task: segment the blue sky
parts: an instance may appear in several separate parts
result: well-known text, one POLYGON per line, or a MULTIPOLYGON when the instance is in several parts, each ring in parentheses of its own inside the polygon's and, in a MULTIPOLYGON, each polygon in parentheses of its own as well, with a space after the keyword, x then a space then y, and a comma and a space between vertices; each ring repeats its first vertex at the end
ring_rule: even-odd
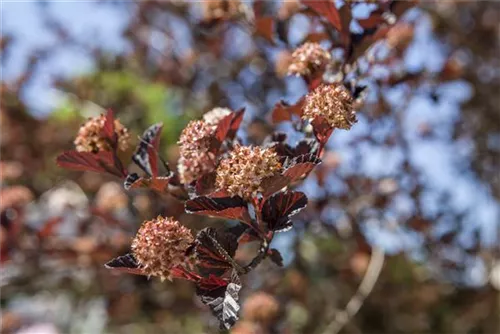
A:
MULTIPOLYGON (((2 34, 13 34, 15 38, 15 43, 5 61, 2 61, 2 79, 7 81, 18 76, 26 68, 27 55, 36 49, 54 45, 56 40, 44 25, 42 11, 46 10, 69 29, 70 34, 80 41, 101 46, 110 51, 124 51, 127 46, 126 41, 119 36, 128 19, 128 15, 126 11, 110 4, 104 5, 95 1, 51 1, 46 4, 46 9, 42 9, 41 2, 16 0, 14 1, 3 1, 1 14, 2 28, 2 34)), ((81 48, 73 47, 55 48, 49 60, 42 63, 39 72, 25 92, 23 97, 25 101, 35 114, 42 116, 46 114, 60 102, 61 94, 51 87, 51 83, 55 75, 69 76, 87 72, 92 69, 93 65, 91 59, 81 48)))

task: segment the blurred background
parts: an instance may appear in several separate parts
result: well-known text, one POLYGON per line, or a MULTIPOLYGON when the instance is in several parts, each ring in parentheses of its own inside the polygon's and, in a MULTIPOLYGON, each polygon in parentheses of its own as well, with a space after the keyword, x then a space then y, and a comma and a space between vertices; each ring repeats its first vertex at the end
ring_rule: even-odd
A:
MULTIPOLYGON (((273 128, 269 113, 280 99, 293 103, 308 91, 303 79, 286 75, 292 51, 306 39, 321 38, 320 34, 311 37, 311 18, 300 12, 300 4, 291 0, 266 2, 266 8, 286 29, 286 38, 253 31, 248 25, 232 19, 234 8, 223 1, 188 2, 173 1, 104 1, 44 2, 2 1, 1 8, 1 232, 0 236, 2 333, 46 334, 67 333, 218 333, 217 322, 197 299, 191 283, 109 273, 102 264, 127 251, 132 237, 142 222, 159 214, 174 216, 194 231, 207 226, 221 226, 225 222, 187 215, 177 200, 146 191, 125 192, 119 180, 93 173, 68 172, 55 166, 55 156, 70 148, 82 121, 111 108, 136 138, 150 124, 163 121, 162 154, 175 166, 178 155, 176 141, 187 122, 218 106, 247 110, 239 135, 245 143, 260 144, 273 128)), ((423 1, 403 13, 384 39, 372 42, 363 57, 373 60, 362 81, 368 87, 364 105, 358 111, 359 122, 349 131, 336 131, 331 137, 322 163, 299 188, 311 199, 307 209, 294 218, 295 229, 279 235, 272 245, 283 253, 284 266, 280 268, 268 261, 244 278, 242 319, 234 333, 260 333, 257 324, 271 324, 277 332, 296 333, 459 333, 500 333, 500 4, 493 1, 423 1), (343 312, 364 278, 374 285, 357 314, 337 330, 343 312)), ((371 1, 353 6, 351 32, 362 32, 377 4, 371 1)), ((256 249, 249 246, 238 253, 239 260, 250 259, 256 249)), ((286 122, 276 127, 285 132, 292 128, 286 122)))

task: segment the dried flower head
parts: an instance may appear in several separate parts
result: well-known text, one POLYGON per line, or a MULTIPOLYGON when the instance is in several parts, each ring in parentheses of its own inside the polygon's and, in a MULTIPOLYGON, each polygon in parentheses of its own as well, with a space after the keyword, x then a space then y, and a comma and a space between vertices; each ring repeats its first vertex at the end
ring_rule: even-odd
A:
POLYGON ((303 76, 309 76, 314 74, 319 71, 324 70, 330 61, 331 57, 329 52, 321 47, 318 43, 313 43, 307 42, 295 50, 292 54, 292 61, 288 69, 288 73, 292 75, 303 76))
POLYGON ((277 318, 279 314, 280 307, 278 302, 275 297, 267 293, 263 292, 258 292, 248 297, 243 307, 243 318, 248 321, 251 321, 259 323, 265 326, 271 325, 277 318))
POLYGON ((353 98, 349 91, 341 84, 322 84, 306 96, 302 118, 305 119, 313 119, 319 116, 324 117, 331 127, 336 128, 344 129, 348 130, 356 120, 355 112, 353 109, 353 98))
POLYGON ((182 263, 186 260, 185 252, 194 240, 190 230, 172 218, 165 218, 158 216, 157 218, 143 223, 136 235, 132 243, 132 251, 139 264, 148 275, 153 276, 158 276, 163 279, 169 278, 171 269, 176 266, 182 263))
POLYGON ((220 121, 225 117, 231 114, 231 110, 227 108, 216 107, 211 110, 203 115, 203 120, 207 123, 213 126, 217 126, 220 121))
MULTIPOLYGON (((110 151, 111 148, 107 140, 101 136, 101 131, 104 126, 106 118, 102 113, 99 117, 90 117, 80 128, 77 136, 74 142, 77 151, 82 152, 89 152, 96 153, 100 151, 110 151)), ((114 120, 115 132, 118 137, 118 148, 124 152, 129 147, 129 140, 130 136, 127 128, 122 125, 119 120, 114 120)))
POLYGON ((232 196, 238 195, 246 199, 252 198, 262 191, 261 186, 262 180, 267 177, 272 176, 279 172, 282 167, 277 154, 272 148, 266 148, 238 145, 230 152, 229 156, 221 161, 216 171, 216 185, 218 189, 227 191, 232 196))
POLYGON ((182 132, 178 142, 179 146, 179 151, 180 157, 178 163, 178 169, 180 178, 182 183, 187 184, 191 183, 205 173, 212 171, 214 167, 214 155, 209 151, 210 143, 210 139, 214 131, 214 127, 206 122, 199 120, 191 121, 182 132))

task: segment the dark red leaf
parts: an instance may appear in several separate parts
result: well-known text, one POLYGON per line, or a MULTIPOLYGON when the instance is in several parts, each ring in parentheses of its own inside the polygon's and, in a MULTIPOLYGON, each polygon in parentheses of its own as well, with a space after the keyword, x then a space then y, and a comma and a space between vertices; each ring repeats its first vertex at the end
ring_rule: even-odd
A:
POLYGON ((310 123, 313 127, 314 134, 321 146, 324 146, 328 140, 330 136, 333 131, 333 129, 329 124, 325 118, 321 116, 314 118, 314 120, 310 123))
POLYGON ((273 132, 266 140, 267 142, 276 143, 285 143, 288 137, 286 133, 276 131, 278 132, 273 132))
POLYGON ((113 110, 109 109, 106 115, 105 122, 100 134, 101 136, 102 137, 107 139, 110 143, 112 148, 116 150, 118 138, 116 133, 115 132, 115 128, 113 110))
POLYGON ((215 188, 216 173, 212 172, 210 173, 205 174, 196 181, 195 189, 196 195, 207 195, 215 191, 216 186, 215 188))
POLYGON ((291 159, 295 156, 295 152, 294 148, 284 142, 276 142, 272 147, 276 153, 277 153, 280 158, 280 162, 283 164, 288 160, 286 159, 291 159))
POLYGON ((272 17, 256 17, 254 22, 255 26, 255 34, 262 37, 272 44, 274 44, 273 36, 274 34, 274 18, 272 17))
POLYGON ((201 273, 205 275, 213 274, 219 276, 224 274, 225 272, 233 267, 231 262, 238 245, 237 237, 223 230, 217 230, 214 228, 206 228, 197 233, 195 244, 195 255, 197 260, 197 265, 201 273))
POLYGON ((241 288, 241 283, 237 274, 234 271, 229 282, 213 276, 199 282, 197 286, 197 294, 203 303, 210 307, 212 312, 219 320, 221 329, 229 330, 238 320, 238 313, 240 308, 238 300, 239 300, 239 291, 241 288))
POLYGON ((272 196, 264 202, 261 211, 261 219, 266 224, 269 231, 279 232, 282 231, 287 230, 292 227, 290 217, 302 210, 307 204, 307 198, 305 194, 301 192, 295 192, 291 191, 289 192, 281 192, 272 196))
POLYGON ((229 131, 227 132, 226 139, 230 140, 230 141, 234 140, 235 137, 241 123, 242 122, 245 110, 246 109, 242 108, 235 112, 234 113, 234 114, 229 131))
POLYGON ((167 193, 169 184, 170 177, 159 177, 155 178, 142 178, 137 182, 133 184, 132 184, 131 188, 147 188, 151 189, 160 193, 167 193))
POLYGON ((231 196, 227 191, 223 190, 218 190, 218 191, 211 193, 209 197, 212 198, 216 198, 231 197, 231 196))
POLYGON ((314 153, 308 153, 310 154, 300 155, 285 163, 285 170, 280 174, 264 179, 261 185, 264 190, 263 195, 264 197, 268 197, 292 183, 306 177, 316 165, 322 162, 314 153))
POLYGON ((186 201, 185 206, 185 211, 192 214, 203 215, 222 218, 239 220, 243 222, 250 223, 251 219, 249 215, 246 202, 242 198, 237 196, 233 197, 224 197, 214 198, 205 196, 201 196, 196 198, 186 201))
POLYGON ((183 279, 197 283, 204 278, 193 272, 186 270, 184 267, 180 266, 176 266, 171 269, 170 272, 172 278, 183 279))
POLYGON ((282 100, 276 104, 272 112, 272 119, 273 123, 278 123, 284 121, 288 121, 292 119, 292 115, 297 115, 299 118, 302 114, 302 109, 304 102, 304 98, 302 98, 295 104, 291 105, 286 102, 282 100))
POLYGON ((152 145, 148 146, 146 151, 147 153, 150 170, 151 170, 152 174, 151 174, 153 178, 155 178, 159 175, 158 168, 158 154, 156 150, 154 149, 152 145))
POLYGON ((204 291, 206 293, 222 287, 226 287, 227 286, 229 282, 226 280, 218 277, 212 274, 211 274, 207 277, 200 277, 197 281, 197 288, 204 291))
POLYGON ((124 187, 127 189, 142 188, 149 188, 158 192, 163 193, 168 192, 169 183, 174 175, 171 171, 167 163, 159 156, 158 151, 160 143, 161 132, 163 125, 162 123, 157 123, 145 130, 135 151, 132 157, 132 159, 136 165, 140 167, 149 177, 139 177, 135 172, 128 175, 124 183, 124 187), (158 159, 163 163, 164 170, 160 176, 158 165, 158 159))
POLYGON ((226 116, 222 119, 219 122, 215 131, 214 135, 211 139, 210 151, 214 154, 218 152, 222 144, 226 138, 230 130, 232 121, 233 121, 234 115, 232 112, 231 114, 226 116))
MULTIPOLYGON (((148 176, 158 176, 158 168, 157 164, 158 158, 158 152, 160 140, 161 132, 163 125, 162 123, 158 123, 151 126, 147 129, 145 131, 140 139, 140 141, 132 157, 132 159, 136 165, 140 167, 148 176)), ((167 173, 169 173, 168 167, 165 163, 165 167, 167 168, 167 173)))
POLYGON ((308 175, 312 170, 315 166, 321 163, 321 159, 317 158, 316 154, 306 154, 297 157, 293 159, 288 166, 288 168, 282 174, 289 179, 291 183, 296 181, 308 175))
POLYGON ((367 88, 367 86, 365 85, 354 85, 353 89, 352 90, 352 95, 354 99, 356 99, 360 97, 367 88))
POLYGON ((108 173, 120 177, 125 177, 126 173, 121 166, 121 162, 118 166, 119 161, 115 156, 113 152, 103 151, 96 153, 71 151, 67 151, 58 156, 56 160, 57 163, 60 167, 72 170, 81 171, 89 171, 101 173, 108 173))
POLYGON ((308 79, 308 88, 310 92, 317 88, 318 87, 323 83, 323 77, 321 73, 316 74, 318 75, 313 76, 308 79))
POLYGON ((300 0, 303 4, 310 8, 319 15, 325 18, 333 27, 339 31, 343 30, 342 29, 341 19, 338 11, 333 2, 329 0, 300 0))
POLYGON ((272 262, 273 262, 280 267, 283 267, 283 259, 281 253, 276 249, 269 249, 268 254, 268 255, 272 262))
POLYGON ((240 238, 250 231, 253 231, 252 228, 245 224, 235 224, 235 225, 228 228, 226 228, 226 231, 234 236, 238 241, 239 243, 240 238))
POLYGON ((272 119, 273 123, 277 123, 285 121, 290 121, 291 119, 291 114, 289 110, 287 109, 291 106, 289 104, 282 100, 276 104, 272 112, 272 119))
POLYGON ((105 268, 110 269, 115 271, 139 275, 146 275, 139 265, 137 261, 134 256, 130 253, 117 257, 105 264, 105 268))
POLYGON ((263 190, 263 197, 267 197, 279 191, 290 184, 290 180, 285 176, 281 174, 277 174, 270 177, 266 178, 262 181, 261 186, 263 190))
POLYGON ((293 150, 293 157, 296 157, 301 155, 312 154, 317 155, 318 149, 319 151, 319 144, 316 140, 312 139, 302 139, 293 150))
POLYGON ((292 159, 299 156, 311 153, 317 155, 319 148, 319 144, 316 139, 310 138, 303 139, 299 141, 295 147, 293 147, 285 142, 287 137, 285 133, 276 132, 271 135, 266 141, 269 146, 272 146, 275 151, 280 157, 282 161, 280 162, 285 163, 287 158, 292 159))
POLYGON ((131 173, 127 175, 124 181, 124 188, 127 190, 129 190, 132 186, 135 183, 139 181, 139 179, 141 179, 137 173, 131 173))
POLYGON ((244 111, 244 107, 236 112, 230 114, 220 120, 215 131, 214 135, 211 140, 210 151, 215 154, 218 152, 223 142, 227 140, 232 141, 235 136, 243 117, 244 111))

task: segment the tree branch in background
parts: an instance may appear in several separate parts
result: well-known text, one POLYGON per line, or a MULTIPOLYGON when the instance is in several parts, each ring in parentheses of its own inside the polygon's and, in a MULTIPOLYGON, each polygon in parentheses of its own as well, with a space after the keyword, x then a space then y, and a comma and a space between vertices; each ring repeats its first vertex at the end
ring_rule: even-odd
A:
POLYGON ((337 313, 334 320, 328 324, 323 332, 325 334, 334 334, 339 333, 342 328, 353 318, 360 309, 366 299, 372 291, 381 273, 385 258, 384 250, 374 246, 368 267, 364 277, 358 289, 348 303, 343 311, 337 313))

